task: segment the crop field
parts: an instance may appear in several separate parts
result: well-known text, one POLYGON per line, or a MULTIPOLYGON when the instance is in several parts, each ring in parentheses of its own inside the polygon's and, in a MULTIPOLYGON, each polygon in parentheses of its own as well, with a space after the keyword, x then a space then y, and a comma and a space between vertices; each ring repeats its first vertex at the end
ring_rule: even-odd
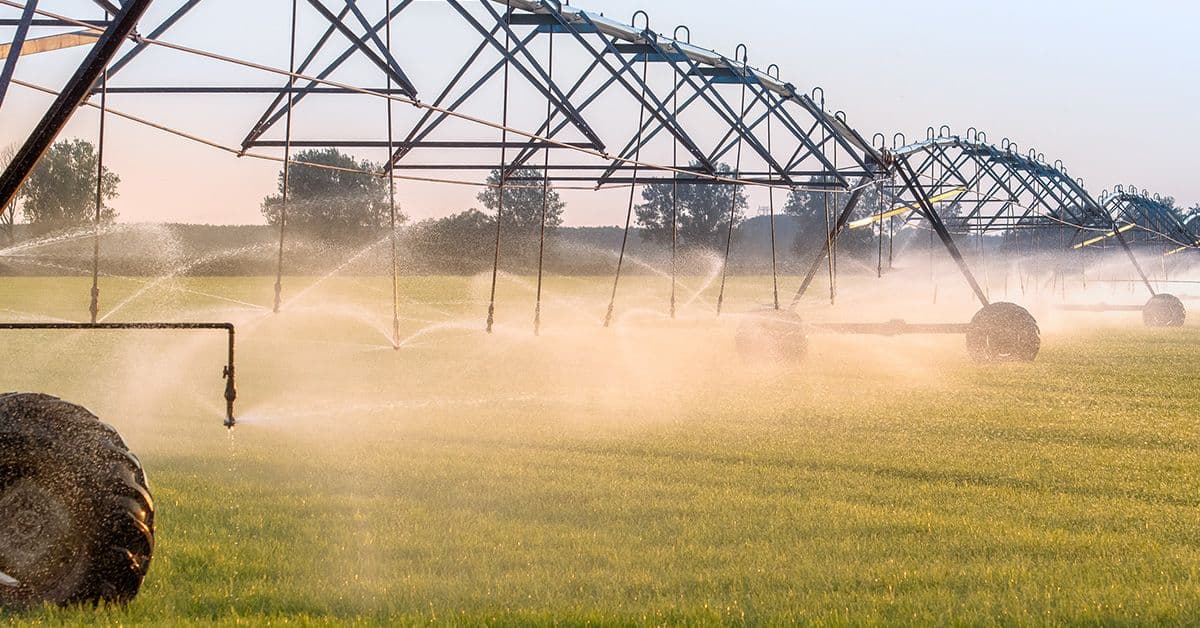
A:
MULTIPOLYGON (((680 321, 666 321, 664 280, 634 276, 622 285, 612 329, 601 327, 612 279, 553 277, 547 282, 543 334, 533 336, 531 280, 507 276, 502 282, 495 335, 483 334, 488 281, 482 278, 404 278, 400 349, 391 347, 390 283, 384 278, 287 278, 283 313, 269 313, 272 278, 104 279, 102 303, 111 320, 230 320, 238 324, 239 428, 222 428, 224 340, 217 332, 7 332, 4 389, 47 392, 87 407, 118 428, 146 465, 158 508, 158 546, 143 592, 127 609, 38 610, 5 618, 19 624, 92 622, 177 624, 518 623, 932 623, 993 624, 1200 622, 1200 327, 1145 329, 1137 315, 1043 314, 1043 352, 1035 364, 974 365, 958 336, 886 338, 815 335, 803 363, 766 364, 740 359, 733 340, 741 316, 770 295, 770 279, 732 278, 725 316, 715 318, 713 290, 682 291, 680 321)), ((78 319, 86 316, 88 280, 77 278, 0 278, 0 315, 7 321, 78 319)), ((906 312, 884 307, 861 291, 832 308, 814 301, 800 309, 828 319, 888 320, 906 312)), ((965 295, 943 295, 939 313, 910 317, 966 321, 975 310, 965 295)))

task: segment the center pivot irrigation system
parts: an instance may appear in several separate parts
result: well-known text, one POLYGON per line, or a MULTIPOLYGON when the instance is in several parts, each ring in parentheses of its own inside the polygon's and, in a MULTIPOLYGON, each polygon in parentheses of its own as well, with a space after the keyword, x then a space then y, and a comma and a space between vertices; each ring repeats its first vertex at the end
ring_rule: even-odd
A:
MULTIPOLYGON (((756 69, 743 45, 731 57, 694 45, 685 25, 665 35, 653 30, 644 11, 626 24, 552 0, 447 0, 434 6, 409 0, 291 0, 287 31, 287 68, 167 40, 173 29, 211 4, 201 0, 92 0, 104 19, 68 17, 40 9, 37 0, 0 0, 17 17, 0 19, 0 26, 15 28, 14 40, 1 49, 0 106, 13 86, 54 96, 54 101, 0 178, 0 205, 13 223, 13 198, 77 109, 86 106, 100 112, 99 161, 104 164, 105 120, 115 117, 243 158, 282 163, 283 187, 274 309, 283 307, 290 177, 297 148, 332 147, 386 153, 385 170, 369 174, 390 179, 393 332, 399 338, 396 182, 499 188, 499 205, 486 328, 491 333, 497 317, 496 283, 504 248, 505 188, 533 187, 548 199, 551 188, 628 189, 624 241, 616 265, 605 325, 616 310, 637 189, 646 184, 669 184, 672 191, 670 316, 676 313, 679 186, 730 185, 764 188, 770 194, 773 306, 744 320, 738 331, 739 346, 757 356, 802 357, 811 331, 881 334, 964 333, 970 353, 980 361, 1033 360, 1041 344, 1037 323, 1025 309, 1010 303, 992 303, 957 246, 954 234, 1027 230, 1059 235, 1066 249, 1116 241, 1149 291, 1158 296, 1130 246, 1146 241, 1172 242, 1180 251, 1197 248, 1195 229, 1133 190, 1095 201, 1059 164, 1047 165, 1039 154, 1021 155, 1007 139, 997 148, 973 128, 960 138, 945 128, 917 144, 867 142, 840 113, 826 110, 823 91, 803 92, 781 78, 778 66, 756 69), (834 295, 837 240, 848 227, 878 227, 881 270, 884 226, 898 219, 924 221, 953 258, 984 309, 969 323, 918 325, 905 323, 804 325, 795 311, 821 269, 827 266, 834 295), (775 194, 800 189, 825 196, 828 228, 822 248, 789 304, 782 301, 775 246, 775 194), (131 96, 145 102, 158 98, 269 100, 264 110, 249 113, 241 139, 219 140, 123 111, 109 102, 131 96), (228 84, 219 77, 189 76, 178 85, 123 81, 140 65, 143 78, 172 61, 147 61, 155 51, 271 79, 269 84, 228 84), (61 90, 18 79, 13 74, 22 55, 90 44, 88 55, 61 90), (345 137, 302 136, 304 110, 339 111, 372 106, 381 128, 365 133, 344 117, 345 137), (878 188, 880 203, 865 220, 851 221, 867 189, 878 188), (938 209, 950 202, 968 208, 965 214, 944 220, 938 209), (479 172, 499 171, 499 177, 481 184, 479 172)), ((140 464, 116 434, 87 411, 45 395, 0 395, 0 608, 39 603, 124 602, 136 596, 153 550, 154 511, 140 464)), ((100 196, 98 192, 90 323, 0 324, 6 330, 219 330, 228 334, 225 426, 235 426, 234 327, 228 323, 100 323, 100 196)), ((541 330, 546 210, 544 201, 533 330, 541 330)), ((730 207, 716 315, 722 314, 737 197, 730 207)))

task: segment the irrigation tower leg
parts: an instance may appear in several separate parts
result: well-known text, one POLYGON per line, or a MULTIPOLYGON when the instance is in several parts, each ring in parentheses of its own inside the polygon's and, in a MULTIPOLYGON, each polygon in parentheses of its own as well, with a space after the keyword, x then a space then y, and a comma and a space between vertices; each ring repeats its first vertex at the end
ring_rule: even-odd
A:
POLYGON ((1143 283, 1150 293, 1152 297, 1158 295, 1152 283, 1137 258, 1116 222, 1114 220, 1112 228, 1118 241, 1131 262, 1143 283))
POLYGON ((986 307, 990 304, 988 297, 973 274, 945 225, 931 203, 906 158, 901 158, 898 162, 898 170, 905 184, 916 197, 922 212, 933 228, 956 263, 981 304, 986 307))
POLYGON ((793 309, 807 291, 830 251, 833 243, 845 227, 863 195, 868 181, 865 179, 859 182, 859 186, 848 199, 845 207, 833 225, 823 245, 822 249, 810 267, 801 285, 793 298, 791 305, 793 309))

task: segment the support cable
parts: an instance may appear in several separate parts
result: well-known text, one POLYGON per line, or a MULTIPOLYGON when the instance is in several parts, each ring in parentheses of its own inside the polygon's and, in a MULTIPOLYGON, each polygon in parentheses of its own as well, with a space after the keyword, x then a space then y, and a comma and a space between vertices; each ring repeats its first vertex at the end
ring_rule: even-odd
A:
MULTIPOLYGON (((741 188, 737 186, 730 186, 730 210, 728 215, 727 236, 722 268, 722 274, 716 309, 717 318, 721 316, 724 302, 728 273, 729 261, 731 254, 738 199, 741 188)), ((746 108, 747 76, 742 76, 741 99, 739 110, 738 126, 745 128, 746 108)), ((737 179, 740 175, 744 138, 745 133, 740 128, 737 143, 736 158, 733 178, 737 179)), ((743 55, 742 62, 744 67, 748 67, 746 54, 743 47, 743 55)))
MULTIPOLYGON (((544 276, 544 263, 546 239, 547 217, 550 192, 549 171, 550 149, 548 146, 544 152, 542 187, 542 201, 540 217, 539 243, 534 324, 534 336, 540 335, 544 276)), ((548 65, 547 70, 548 82, 552 84, 554 73, 554 31, 548 34, 548 65)), ((553 102, 548 88, 547 92, 546 121, 546 128, 550 129, 553 118, 553 102)))
MULTIPOLYGON (((838 246, 839 242, 837 238, 833 238, 830 242, 830 248, 828 257, 830 276, 830 305, 836 305, 838 272, 838 246)), ((836 141, 833 146, 833 151, 832 160, 835 172, 838 168, 838 144, 836 141)), ((827 220, 833 218, 832 211, 829 207, 829 193, 826 194, 827 212, 827 220)), ((834 206, 838 205, 840 195, 836 192, 832 193, 834 206)))
POLYGON ((878 219, 878 250, 877 273, 877 279, 881 279, 883 274, 883 247, 885 234, 884 230, 885 212, 884 186, 881 180, 877 186, 879 218, 878 219))
POLYGON ((291 17, 288 92, 285 128, 284 164, 279 221, 279 240, 277 260, 277 272, 274 290, 273 312, 277 315, 280 311, 282 302, 282 280, 284 264, 284 251, 287 227, 288 207, 290 198, 291 150, 294 96, 298 8, 298 0, 293 0, 291 17))
MULTIPOLYGON (((678 206, 679 176, 677 171, 672 178, 671 239, 671 283, 669 313, 672 320, 676 319, 677 301, 678 269, 678 206)), ((678 138, 673 135, 673 148, 672 163, 674 168, 678 169, 678 138)), ((673 106, 672 117, 678 119, 678 87, 672 93, 673 106)))
MULTIPOLYGON (((771 252, 771 259, 773 290, 773 310, 780 311, 779 286, 776 239, 776 222, 774 188, 772 187, 768 189, 769 199, 769 217, 771 252)), ((771 120, 773 116, 769 116, 767 120, 767 149, 768 153, 772 153, 772 127, 771 120)))
MULTIPOLYGON (((101 74, 100 83, 101 87, 97 155, 96 183, 95 190, 95 210, 93 224, 93 243, 92 280, 89 309, 91 324, 98 322, 100 289, 99 284, 99 270, 101 227, 104 198, 104 188, 106 131, 108 80, 108 69, 107 64, 101 74)), ((109 13, 105 11, 105 20, 109 20, 109 13)))
MULTIPOLYGON (((836 236, 836 231, 834 228, 829 196, 829 191, 822 192, 823 205, 823 209, 825 220, 825 229, 827 236, 825 247, 827 254, 827 275, 829 283, 829 294, 831 306, 835 300, 834 269, 834 239, 836 236)), ((827 141, 827 131, 823 126, 822 131, 822 147, 827 141)), ((823 90, 820 105, 823 112, 825 107, 823 90)))
MULTIPOLYGON (((396 202, 395 181, 388 178, 391 261, 391 285, 393 318, 392 323, 393 345, 396 350, 400 350, 399 276, 398 245, 398 219, 396 202)), ((393 101, 386 100, 388 156, 393 155, 394 135, 393 101)), ((385 42, 388 56, 391 56, 392 37, 391 0, 385 0, 385 15, 387 20, 385 35, 385 42)), ((385 71, 386 89, 390 93, 392 86, 392 80, 391 73, 385 71)))
MULTIPOLYGON (((633 184, 630 189, 629 199, 621 246, 610 299, 603 323, 604 328, 610 327, 614 313, 616 299, 632 223, 632 217, 635 201, 638 173, 638 165, 635 163, 632 173, 633 184)), ((640 158, 640 154, 642 146, 642 131, 645 122, 646 106, 641 106, 639 110, 639 120, 634 157, 635 162, 640 158)), ((645 94, 646 79, 648 70, 648 57, 643 57, 642 80, 642 100, 644 100, 645 94)))
MULTIPOLYGON (((490 334, 494 331, 496 296, 499 266, 502 228, 504 213, 507 174, 506 170, 510 87, 510 65, 511 29, 506 28, 503 65, 503 90, 502 113, 501 154, 497 195, 498 202, 494 248, 494 255, 489 302, 486 324, 486 332, 490 334)), ((507 3, 506 19, 511 21, 513 10, 510 2, 507 3)))

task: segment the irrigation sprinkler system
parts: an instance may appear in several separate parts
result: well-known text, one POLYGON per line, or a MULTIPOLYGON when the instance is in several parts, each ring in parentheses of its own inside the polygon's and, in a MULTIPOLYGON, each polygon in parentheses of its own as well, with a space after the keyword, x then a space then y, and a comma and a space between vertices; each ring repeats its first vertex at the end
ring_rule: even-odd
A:
POLYGON ((1086 254, 1089 250, 1105 246, 1111 239, 1117 239, 1128 251, 1136 248, 1159 258, 1162 280, 1150 280, 1143 274, 1143 280, 1151 289, 1150 299, 1143 304, 1066 304, 1061 308, 1068 311, 1093 312, 1140 312, 1146 327, 1180 327, 1186 322, 1187 310, 1182 300, 1175 295, 1156 291, 1154 285, 1170 285, 1169 270, 1178 262, 1184 262, 1178 255, 1194 251, 1200 243, 1200 234, 1195 230, 1196 224, 1189 224, 1177 208, 1157 194, 1152 195, 1135 187, 1117 186, 1112 190, 1101 194, 1099 201, 1113 221, 1111 228, 1073 244, 1072 248, 1086 254))
MULTIPOLYGON (((1040 343, 1040 331, 1029 311, 1010 303, 990 303, 988 291, 976 278, 954 238, 997 232, 1009 237, 1017 249, 1023 241, 1033 247, 1058 240, 1063 251, 1077 250, 1112 240, 1118 244, 1150 296, 1148 304, 1135 306, 1086 305, 1063 308, 1078 311, 1141 311, 1147 326, 1177 326, 1183 324, 1187 312, 1177 296, 1157 292, 1133 247, 1146 243, 1170 242, 1178 247, 1163 252, 1164 256, 1194 249, 1200 240, 1189 229, 1178 212, 1159 199, 1118 188, 1116 195, 1095 200, 1078 180, 1069 176, 1061 161, 1050 164, 1034 149, 1022 154, 1016 145, 1005 137, 999 147, 988 143, 986 133, 971 128, 961 137, 945 126, 939 129, 929 128, 924 141, 909 144, 898 133, 890 150, 880 149, 893 166, 890 174, 900 182, 879 183, 881 206, 878 212, 850 223, 862 195, 852 193, 829 233, 826 245, 810 268, 793 302, 801 300, 845 228, 879 227, 879 276, 883 276, 883 223, 923 221, 942 242, 984 309, 968 324, 910 324, 900 319, 880 324, 821 324, 816 327, 828 332, 888 335, 917 334, 966 334, 969 351, 979 361, 1035 359, 1040 343), (943 218, 937 207, 955 208, 956 213, 943 218), (885 196, 894 201, 891 210, 882 205, 885 196)), ((836 264, 830 264, 832 285, 836 280, 836 264)), ((874 140, 880 147, 885 140, 877 135, 874 140)))
MULTIPOLYGON (((958 137, 945 127, 910 145, 898 134, 888 148, 879 135, 869 143, 848 123, 845 113, 827 111, 823 89, 804 92, 782 79, 778 66, 756 69, 744 44, 730 57, 694 44, 685 25, 666 35, 653 29, 649 15, 639 10, 627 24, 553 0, 444 0, 435 24, 416 0, 377 0, 377 7, 355 0, 291 0, 286 69, 167 41, 204 1, 180 0, 151 23, 144 19, 153 0, 93 1, 105 19, 79 19, 39 9, 37 0, 0 0, 20 15, 0 25, 16 27, 0 73, 0 108, 13 85, 52 94, 55 100, 0 178, 0 204, 11 226, 17 192, 76 110, 86 105, 100 110, 99 167, 104 168, 105 120, 111 115, 234 155, 282 163, 283 176, 272 310, 284 310, 292 171, 299 166, 367 174, 387 180, 391 255, 392 341, 400 348, 397 180, 493 188, 499 198, 485 330, 492 332, 498 318, 497 279, 505 251, 506 190, 529 187, 542 192, 533 334, 541 331, 548 206, 552 188, 628 190, 625 226, 603 324, 610 325, 618 308, 638 188, 665 184, 671 188, 669 314, 676 317, 680 186, 713 185, 762 188, 769 194, 773 306, 744 320, 737 332, 738 346, 751 354, 787 360, 805 355, 809 333, 964 334, 969 353, 980 362, 1035 359, 1041 344, 1039 326, 1026 309, 993 300, 974 274, 955 237, 989 232, 1061 239, 1064 251, 1116 241, 1157 304, 1147 324, 1182 324, 1182 302, 1155 289, 1132 246, 1175 244, 1168 256, 1199 247, 1196 229, 1160 200, 1124 188, 1097 201, 1061 166, 1005 140, 995 147, 975 128, 958 137), (819 273, 828 273, 831 302, 838 296, 838 242, 848 229, 870 228, 878 231, 878 275, 883 277, 885 224, 892 233, 896 223, 923 222, 946 250, 983 308, 969 323, 804 323, 797 309, 819 273), (247 96, 270 96, 266 109, 249 113, 239 141, 222 141, 122 112, 111 103, 122 98, 226 98, 245 101, 247 96), (783 189, 820 193, 826 221, 822 246, 788 306, 781 301, 774 195, 783 189), (190 78, 174 84, 125 83, 131 64, 152 68, 156 48, 253 73, 271 81, 250 86, 190 78), (308 137, 298 119, 312 103, 333 100, 376 103, 386 137, 368 140, 348 128, 344 137, 308 137), (63 89, 55 90, 14 78, 22 55, 90 43, 92 49, 63 89), (303 148, 377 150, 387 158, 380 172, 297 163, 294 152, 303 148), (460 63, 430 78, 416 62, 433 57, 460 63), (364 87, 339 78, 367 67, 383 87, 364 87), (437 37, 395 36, 395 30, 415 25, 437 37), (30 34, 46 27, 78 31, 38 38, 30 34), (870 189, 878 192, 879 208, 859 207, 870 189), (949 206, 966 208, 961 215, 942 215, 949 206), (320 23, 315 36, 298 25, 320 23), (481 184, 479 172, 498 175, 481 184)), ((0 540, 0 607, 36 602, 123 601, 135 596, 150 559, 149 547, 94 560, 87 578, 61 585, 42 559, 21 563, 12 557, 33 555, 56 560, 67 541, 81 548, 103 548, 104 530, 34 528, 36 534, 10 532, 0 540), (62 543, 40 543, 50 533, 62 543)), ((133 518, 152 546, 154 517, 140 466, 111 430, 81 409, 51 398, 0 396, 0 439, 14 439, 12 460, 0 455, 0 504, 19 498, 38 514, 62 510, 61 486, 35 485, 46 464, 31 447, 67 421, 84 422, 92 440, 132 461, 134 482, 95 485, 146 497, 133 518)), ((228 333, 224 425, 235 427, 234 326, 229 323, 100 323, 101 197, 97 192, 89 323, 0 324, 9 331, 218 330, 228 333)), ((723 313, 737 205, 735 193, 726 220, 716 317, 723 313)), ((55 520, 49 515, 8 520, 0 507, 0 530, 55 520)), ((94 457, 64 457, 63 464, 94 464, 94 457)), ((65 471, 87 482, 85 466, 65 471)))

